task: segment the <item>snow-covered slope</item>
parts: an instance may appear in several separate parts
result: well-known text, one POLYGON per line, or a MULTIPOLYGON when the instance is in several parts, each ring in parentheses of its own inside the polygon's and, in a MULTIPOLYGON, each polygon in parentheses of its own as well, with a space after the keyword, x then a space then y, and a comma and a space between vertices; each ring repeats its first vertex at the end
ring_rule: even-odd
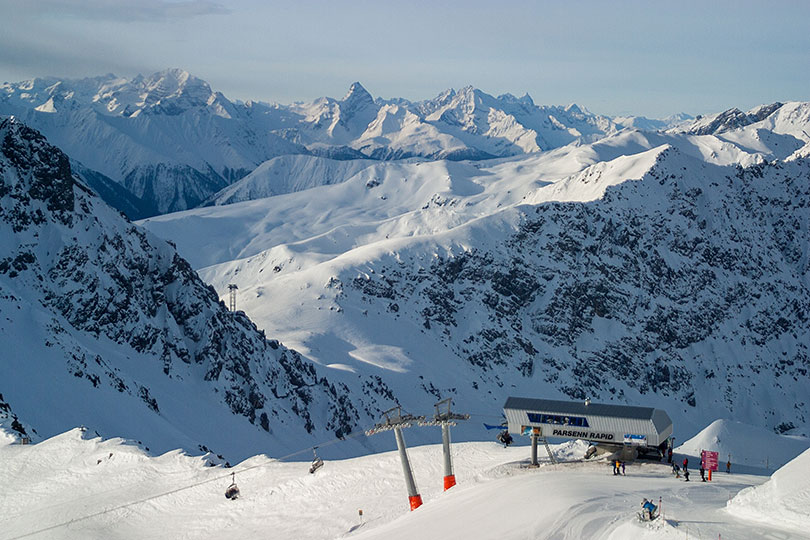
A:
MULTIPOLYGON (((762 476, 717 475, 711 484, 675 480, 664 463, 629 463, 624 476, 614 477, 607 462, 581 462, 586 445, 580 442, 551 446, 560 464, 551 464, 543 451, 540 469, 525 468, 530 450, 525 446, 504 448, 494 443, 460 443, 452 447, 457 486, 442 492, 442 452, 437 428, 432 445, 408 448, 415 479, 424 504, 410 513, 398 454, 391 452, 344 460, 327 459, 321 470, 309 475, 307 461, 275 461, 259 455, 228 469, 209 467, 211 456, 191 457, 175 451, 151 458, 130 442, 118 439, 102 440, 76 429, 34 445, 0 445, 0 539, 13 540, 40 530, 38 536, 56 539, 165 538, 209 539, 214 538, 293 538, 303 540, 342 538, 405 540, 419 537, 473 540, 495 538, 505 540, 571 538, 615 539, 754 538, 799 539, 810 523, 805 511, 802 468, 794 467, 791 485, 779 483, 780 500, 803 505, 791 508, 801 528, 793 529, 776 519, 768 523, 745 520, 724 510, 729 497, 743 490, 731 503, 741 500, 751 485, 756 493, 773 485, 762 476), (635 517, 643 497, 658 503, 661 497, 664 519, 652 524, 640 524, 635 517), (233 472, 241 497, 229 502, 223 495, 233 472)), ((785 511, 772 515, 778 518, 789 514, 785 511)))
MULTIPOLYGON (((677 437, 691 436, 711 418, 726 417, 781 431, 807 433, 809 406, 803 397, 808 378, 808 272, 810 164, 804 159, 747 166, 710 164, 696 141, 677 135, 626 132, 593 144, 514 159, 472 164, 446 162, 374 165, 338 184, 261 200, 155 218, 143 225, 174 242, 222 296, 228 283, 239 284, 240 305, 261 326, 318 363, 359 374, 377 374, 411 411, 430 397, 454 396, 461 406, 477 410, 499 408, 505 395, 542 395, 662 406, 675 418, 677 437)), ((713 158, 718 163, 748 155, 738 149, 713 158)))
POLYGON ((810 439, 776 434, 771 430, 760 427, 727 420, 716 420, 692 438, 677 447, 677 452, 691 456, 700 456, 702 450, 718 452, 719 466, 721 471, 725 472, 725 463, 731 460, 733 472, 756 470, 761 471, 772 471, 779 468, 810 447, 810 439))
POLYGON ((774 473, 768 481, 761 485, 743 490, 727 503, 729 513, 743 520, 757 522, 780 527, 788 527, 804 534, 810 530, 810 474, 810 450, 806 450, 774 473))
POLYGON ((208 204, 223 205, 252 200, 304 190, 319 186, 340 183, 362 170, 376 163, 370 160, 337 160, 321 157, 302 155, 289 155, 279 157, 266 161, 244 178, 225 188, 212 197, 208 204))
POLYGON ((269 341, 242 312, 228 312, 215 294, 169 244, 123 219, 73 176, 67 157, 35 131, 14 120, 0 121, 0 321, 0 341, 5 352, 0 367, 0 408, 14 430, 38 440, 81 424, 100 433, 131 437, 158 451, 179 447, 191 450, 208 447, 232 459, 265 450, 279 452, 292 445, 328 434, 346 435, 368 412, 358 413, 356 407, 374 407, 374 400, 353 399, 345 385, 329 381, 312 365, 276 341, 269 341))

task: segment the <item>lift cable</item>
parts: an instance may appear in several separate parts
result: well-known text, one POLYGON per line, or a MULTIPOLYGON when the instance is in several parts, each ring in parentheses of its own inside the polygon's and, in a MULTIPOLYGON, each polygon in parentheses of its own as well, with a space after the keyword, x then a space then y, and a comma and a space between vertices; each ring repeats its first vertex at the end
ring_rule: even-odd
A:
MULTIPOLYGON (((382 426, 378 425, 368 430, 359 430, 314 446, 310 446, 278 458, 274 458, 265 463, 258 464, 242 468, 236 471, 230 469, 228 473, 187 485, 151 496, 103 510, 20 535, 8 538, 5 540, 16 540, 33 536, 38 534, 83 521, 102 515, 150 501, 230 477, 234 473, 241 474, 250 470, 263 467, 276 462, 281 462, 308 451, 312 451, 316 448, 320 448, 361 436, 369 436, 369 432, 374 433, 382 426)), ((131 486, 123 486, 100 493, 105 494, 131 486)), ((495 417, 495 415, 475 414, 470 416, 495 417)), ((424 418, 412 417, 417 421, 424 418)), ((27 513, 23 513, 14 517, 19 517, 27 513)))
POLYGON ((5 540, 16 540, 29 537, 59 528, 64 527, 112 512, 123 509, 197 487, 209 483, 230 477, 236 473, 241 474, 250 470, 260 468, 276 462, 280 462, 311 450, 316 447, 320 448, 360 436, 365 436, 365 430, 360 430, 328 441, 315 446, 308 447, 278 458, 274 458, 267 462, 245 467, 237 471, 231 469, 226 473, 151 496, 127 503, 102 510, 97 512, 39 529, 20 535, 8 538, 5 540))

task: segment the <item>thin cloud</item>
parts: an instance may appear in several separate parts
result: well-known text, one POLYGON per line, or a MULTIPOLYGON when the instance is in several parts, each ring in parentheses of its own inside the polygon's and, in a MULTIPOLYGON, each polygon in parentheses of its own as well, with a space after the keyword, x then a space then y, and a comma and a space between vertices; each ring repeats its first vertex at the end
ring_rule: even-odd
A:
POLYGON ((219 3, 208 0, 190 0, 178 1, 156 0, 139 0, 134 2, 130 0, 41 0, 33 3, 23 2, 0 2, 0 4, 12 5, 17 9, 24 9, 31 15, 53 16, 55 14, 87 20, 107 20, 120 22, 133 21, 153 21, 186 19, 207 15, 223 15, 231 13, 230 9, 219 3))

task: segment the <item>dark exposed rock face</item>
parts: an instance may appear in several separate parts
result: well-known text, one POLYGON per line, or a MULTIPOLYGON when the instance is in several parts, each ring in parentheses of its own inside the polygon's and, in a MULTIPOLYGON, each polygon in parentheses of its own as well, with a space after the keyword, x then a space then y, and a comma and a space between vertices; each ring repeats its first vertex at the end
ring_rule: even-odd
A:
POLYGON ((806 392, 810 374, 810 160, 737 168, 700 165, 672 149, 664 151, 644 178, 609 189, 603 199, 589 203, 552 203, 523 208, 516 231, 497 247, 456 249, 448 255, 410 259, 400 252, 395 260, 381 259, 374 272, 352 280, 352 288, 379 311, 395 303, 398 317, 409 317, 479 373, 483 382, 508 383, 519 374, 575 399, 639 401, 640 396, 662 398, 698 417, 706 407, 732 415, 740 408, 759 410, 770 427, 807 425, 810 413, 806 392), (790 404, 775 408, 773 400, 790 404))
POLYGON ((328 431, 342 436, 353 430, 359 416, 345 386, 329 382, 296 352, 268 340, 242 312, 228 312, 212 288, 203 283, 186 261, 168 244, 126 221, 72 176, 68 158, 35 131, 12 119, 0 121, 0 229, 6 240, 0 248, 0 291, 10 298, 10 291, 22 291, 55 316, 50 323, 48 347, 63 348, 66 371, 88 382, 88 391, 105 386, 140 399, 155 414, 161 413, 161 404, 146 385, 89 349, 75 346, 65 336, 78 334, 82 339, 117 344, 123 352, 160 365, 165 376, 179 383, 194 377, 229 410, 268 432, 280 421, 309 432, 328 431))
POLYGON ((743 127, 763 120, 782 107, 783 103, 776 102, 769 105, 764 105, 753 111, 745 113, 736 108, 729 109, 719 114, 710 122, 689 128, 686 132, 696 135, 707 135, 718 134, 743 127))

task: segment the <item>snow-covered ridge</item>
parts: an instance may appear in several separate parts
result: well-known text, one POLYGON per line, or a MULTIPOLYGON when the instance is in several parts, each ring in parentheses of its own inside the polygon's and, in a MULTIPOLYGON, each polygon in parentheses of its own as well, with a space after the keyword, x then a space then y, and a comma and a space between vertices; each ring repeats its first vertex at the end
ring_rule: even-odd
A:
POLYGON ((151 219, 144 226, 172 240, 222 295, 228 283, 238 283, 243 307, 258 324, 318 363, 362 373, 378 372, 405 406, 416 409, 423 393, 453 397, 479 410, 499 408, 504 395, 520 394, 656 405, 668 410, 686 435, 712 417, 726 417, 783 432, 807 433, 807 412, 800 397, 808 371, 807 319, 797 314, 809 310, 807 234, 810 164, 803 159, 766 163, 752 157, 746 169, 737 165, 744 153, 711 146, 717 141, 631 131, 575 148, 487 163, 380 163, 348 176, 344 182, 278 196, 151 219), (414 380, 426 390, 413 392, 414 380))
POLYGON ((328 433, 342 435, 354 429, 361 417, 357 407, 376 411, 373 397, 355 406, 345 385, 328 379, 297 353, 266 337, 242 312, 231 313, 172 246, 122 218, 72 175, 68 157, 38 133, 15 120, 0 120, 0 272, 0 339, 6 352, 0 367, 1 408, 13 429, 36 440, 58 433, 68 426, 83 425, 102 434, 125 434, 158 451, 181 446, 190 450, 207 447, 230 458, 293 444, 328 433))

